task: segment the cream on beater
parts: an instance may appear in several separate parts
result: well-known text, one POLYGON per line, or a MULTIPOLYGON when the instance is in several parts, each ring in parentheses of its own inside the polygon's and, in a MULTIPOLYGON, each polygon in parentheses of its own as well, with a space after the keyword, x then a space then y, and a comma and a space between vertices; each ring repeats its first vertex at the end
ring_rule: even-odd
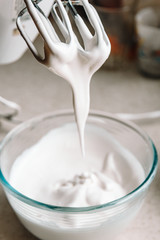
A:
POLYGON ((109 56, 111 47, 109 40, 104 30, 98 15, 92 5, 86 0, 78 1, 84 8, 91 24, 94 29, 94 35, 92 35, 81 17, 77 12, 70 0, 69 1, 65 1, 67 6, 71 11, 76 25, 83 40, 84 47, 81 46, 72 28, 70 20, 61 0, 56 0, 53 6, 52 15, 64 38, 65 38, 65 42, 61 42, 57 34, 49 21, 35 6, 30 0, 25 0, 26 5, 31 16, 44 40, 44 57, 41 57, 37 52, 24 33, 23 27, 21 25, 19 20, 17 23, 20 31, 27 43, 30 49, 39 62, 43 64, 51 71, 62 77, 64 79, 68 81, 71 86, 73 93, 73 102, 75 113, 75 115, 79 133, 81 146, 83 155, 85 151, 84 142, 84 129, 89 111, 90 101, 90 83, 92 76, 102 65, 109 56), (62 15, 63 23, 57 12, 57 7, 62 15))

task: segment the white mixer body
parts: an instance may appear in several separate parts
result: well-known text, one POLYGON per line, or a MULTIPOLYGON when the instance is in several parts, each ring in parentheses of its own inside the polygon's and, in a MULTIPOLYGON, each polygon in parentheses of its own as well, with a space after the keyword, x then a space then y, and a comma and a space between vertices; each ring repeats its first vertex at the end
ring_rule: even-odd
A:
MULTIPOLYGON (((28 48, 26 44, 22 38, 16 26, 16 19, 20 11, 24 8, 25 8, 25 5, 23 0, 0 0, 0 64, 7 64, 11 63, 20 59, 25 52, 28 48)), ((34 41, 38 34, 38 31, 35 31, 35 28, 33 28, 33 24, 31 24, 31 20, 27 18, 24 24, 25 29, 29 29, 30 37, 31 40, 34 41)), ((39 4, 43 10, 46 14, 49 14, 53 1, 43 0, 39 4)))

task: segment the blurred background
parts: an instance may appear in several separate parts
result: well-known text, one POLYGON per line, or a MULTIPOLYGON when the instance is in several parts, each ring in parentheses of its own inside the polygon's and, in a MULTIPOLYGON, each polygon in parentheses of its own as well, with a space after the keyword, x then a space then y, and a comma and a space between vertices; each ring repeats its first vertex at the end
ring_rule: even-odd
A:
POLYGON ((109 69, 119 69, 123 67, 127 67, 130 64, 136 61, 139 70, 143 73, 149 76, 156 77, 160 78, 160 1, 158 0, 148 1, 150 0, 91 0, 95 6, 101 18, 104 25, 106 31, 110 39, 112 48, 110 57, 105 66, 109 69))

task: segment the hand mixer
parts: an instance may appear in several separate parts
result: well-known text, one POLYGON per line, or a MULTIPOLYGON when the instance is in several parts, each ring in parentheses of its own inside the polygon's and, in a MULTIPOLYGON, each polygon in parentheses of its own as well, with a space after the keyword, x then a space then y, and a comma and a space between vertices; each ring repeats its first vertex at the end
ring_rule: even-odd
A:
POLYGON ((62 77, 66 78, 66 76, 63 76, 62 69, 62 62, 69 69, 77 54, 81 55, 82 58, 85 58, 85 61, 90 62, 90 69, 95 69, 91 73, 91 75, 101 66, 109 55, 110 51, 110 43, 108 38, 104 30, 100 20, 97 13, 91 4, 89 4, 88 0, 83 0, 75 1, 67 0, 62 2, 61 0, 53 0, 53 6, 51 11, 51 15, 53 18, 65 40, 66 41, 62 42, 59 37, 51 23, 49 19, 38 6, 39 1, 28 0, 24 0, 27 8, 22 11, 19 15, 17 19, 17 26, 22 36, 26 42, 29 48, 37 60, 41 63, 47 66, 51 70, 62 77), (23 26, 22 18, 27 9, 29 13, 40 34, 44 41, 44 56, 41 55, 31 41, 23 26), (94 35, 92 35, 82 18, 78 13, 74 5, 81 5, 84 9, 93 28, 95 32, 94 35), (84 44, 84 49, 79 42, 77 37, 72 27, 68 12, 72 14, 73 18, 81 36, 84 44), (96 58, 93 59, 92 54, 93 51, 96 52, 96 58), (52 59, 52 64, 47 63, 52 59), (60 59, 61 64, 56 64, 60 59))

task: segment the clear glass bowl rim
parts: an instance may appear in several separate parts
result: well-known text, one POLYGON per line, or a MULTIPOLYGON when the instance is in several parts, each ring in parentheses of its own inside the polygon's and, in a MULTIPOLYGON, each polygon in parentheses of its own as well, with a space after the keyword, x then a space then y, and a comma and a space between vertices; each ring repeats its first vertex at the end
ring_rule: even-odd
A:
MULTIPOLYGON (((118 206, 125 203, 134 197, 150 185, 155 175, 157 169, 158 163, 158 158, 157 151, 154 144, 148 135, 134 123, 128 121, 124 121, 123 119, 117 117, 113 114, 108 113, 101 111, 97 111, 93 110, 95 111, 90 111, 89 116, 105 118, 118 122, 121 124, 126 126, 139 134, 146 142, 150 148, 153 154, 153 161, 151 169, 148 175, 142 183, 135 189, 131 192, 124 196, 111 202, 104 204, 94 206, 86 207, 64 207, 46 204, 32 199, 22 194, 12 187, 9 183, 5 178, 1 170, 1 165, 0 168, 0 181, 7 191, 20 200, 24 202, 29 205, 42 209, 53 211, 63 212, 70 213, 80 213, 87 212, 109 208, 118 206)), ((9 141, 13 140, 16 135, 28 127, 34 125, 39 122, 41 122, 46 119, 55 117, 60 116, 72 115, 74 114, 73 110, 60 110, 52 112, 44 114, 37 117, 35 117, 20 124, 10 131, 2 141, 0 145, 0 159, 1 157, 1 152, 5 146, 9 141)))

